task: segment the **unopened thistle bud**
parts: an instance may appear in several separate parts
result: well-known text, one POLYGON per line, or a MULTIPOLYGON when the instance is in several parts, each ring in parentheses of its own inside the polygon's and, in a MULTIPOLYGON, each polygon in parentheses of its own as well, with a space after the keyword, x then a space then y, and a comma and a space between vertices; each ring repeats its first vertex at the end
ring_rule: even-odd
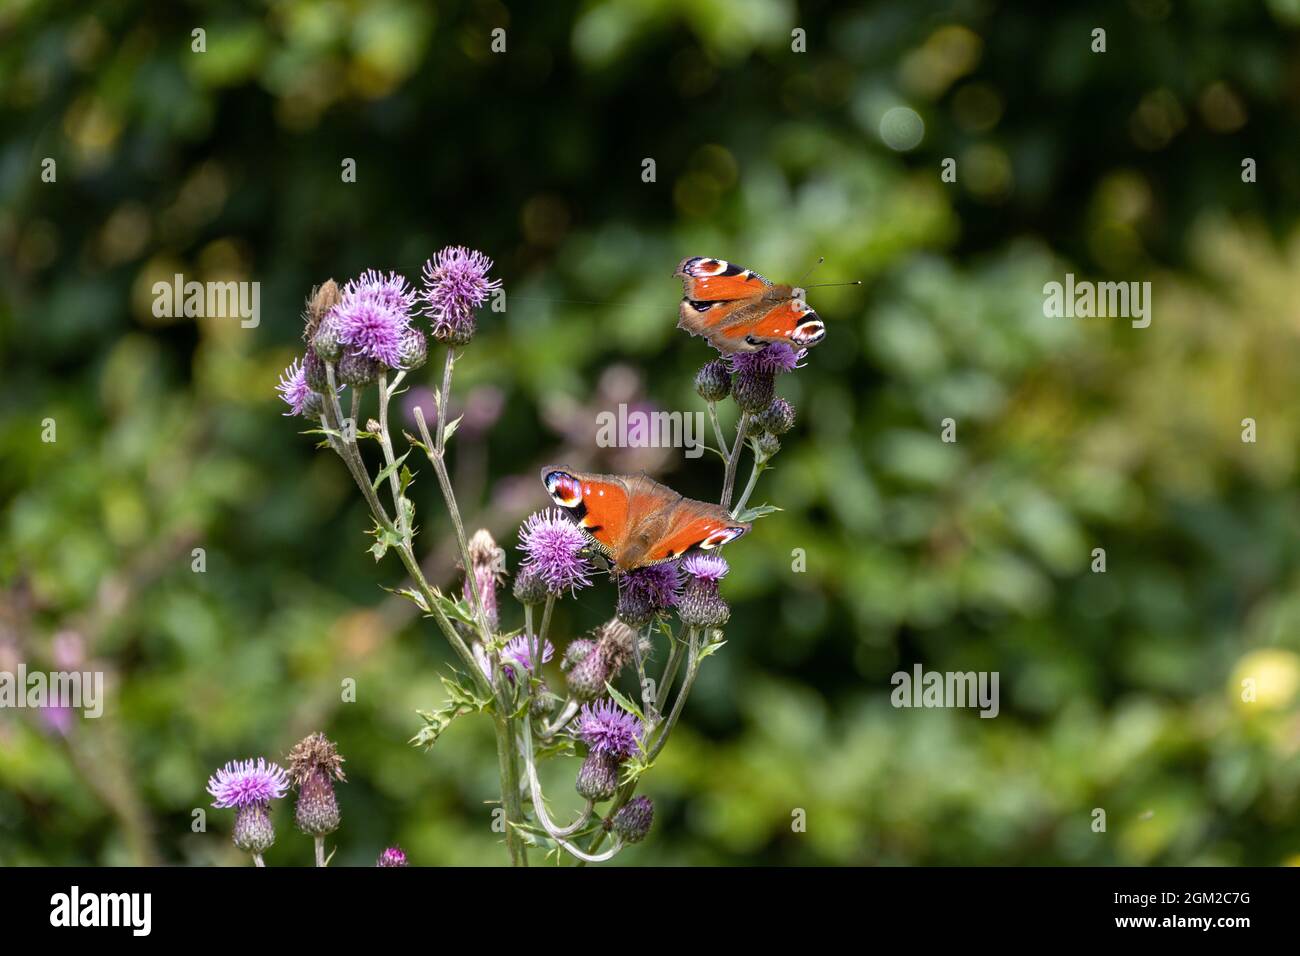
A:
POLYGON ((612 822, 614 832, 620 837, 623 843, 630 844, 640 842, 648 833, 652 825, 654 814, 654 805, 649 797, 643 795, 635 797, 622 807, 615 815, 612 822))
POLYGON ((569 644, 561 661, 561 670, 567 673, 586 658, 589 653, 596 648, 596 641, 588 639, 576 639, 569 644))
POLYGON ((771 458, 777 454, 781 447, 780 439, 770 432, 766 432, 758 438, 757 445, 757 453, 760 458, 765 461, 771 458))
POLYGON ((591 750, 579 771, 575 786, 578 793, 586 799, 596 802, 611 798, 617 792, 619 773, 619 764, 616 758, 610 754, 599 750, 591 750))
POLYGON ((465 601, 473 607, 473 593, 470 582, 471 573, 479 594, 490 631, 495 632, 498 627, 497 587, 506 575, 506 555, 486 529, 479 529, 472 537, 467 545, 471 566, 462 585, 465 601))
POLYGON ((401 368, 405 370, 416 370, 423 366, 427 360, 428 350, 427 341, 424 333, 416 329, 409 329, 402 340, 400 355, 401 368))
POLYGON ((776 397, 766 410, 758 418, 765 430, 771 434, 779 436, 785 434, 795 425, 795 412, 791 404, 784 398, 776 397))
POLYGON ((405 853, 398 847, 394 846, 385 849, 379 856, 376 862, 376 867, 407 867, 409 864, 405 853))
POLYGON ((344 758, 338 755, 336 746, 322 734, 316 733, 305 738, 292 749, 289 756, 289 776, 299 791, 294 821, 302 832, 315 836, 322 836, 337 830, 341 819, 333 784, 335 780, 342 781, 346 779, 341 767, 344 758))
POLYGON ((313 289, 307 301, 306 312, 306 320, 303 337, 305 341, 312 343, 322 321, 327 314, 340 300, 341 296, 339 288, 333 279, 328 279, 325 283, 313 289))
POLYGON ((741 410, 752 414, 762 411, 769 406, 775 395, 775 381, 773 376, 761 374, 737 375, 733 395, 737 405, 741 410))
POLYGON ((591 700, 604 694, 607 682, 612 676, 608 661, 597 645, 569 670, 567 678, 567 685, 572 696, 579 700, 591 700))
POLYGON ((535 606, 544 603, 549 592, 545 581, 536 569, 524 567, 516 573, 513 588, 514 597, 522 604, 526 606, 535 606))
POLYGON ((337 375, 339 384, 360 388, 373 383, 383 369, 383 365, 379 362, 352 351, 346 351, 340 359, 337 368, 337 375))
POLYGON ((324 361, 337 362, 342 354, 342 345, 339 335, 339 326, 332 318, 326 317, 316 328, 311 340, 311 351, 324 361))
POLYGON ((303 363, 305 379, 308 385, 313 391, 323 394, 328 394, 328 377, 325 362, 314 350, 309 349, 306 354, 303 363))
POLYGON ((240 850, 254 854, 262 854, 275 843, 275 832, 271 821, 267 804, 256 803, 239 808, 237 815, 233 835, 233 843, 240 850))
POLYGON ((714 402, 724 400, 731 392, 731 376, 724 361, 719 359, 710 362, 701 367, 696 376, 695 385, 698 394, 707 401, 714 402))
POLYGON ((719 582, 728 572, 729 568, 725 559, 718 555, 690 554, 683 562, 683 569, 687 575, 687 580, 677 606, 678 614, 684 625, 698 627, 718 627, 726 623, 730 614, 729 605, 719 596, 719 582))

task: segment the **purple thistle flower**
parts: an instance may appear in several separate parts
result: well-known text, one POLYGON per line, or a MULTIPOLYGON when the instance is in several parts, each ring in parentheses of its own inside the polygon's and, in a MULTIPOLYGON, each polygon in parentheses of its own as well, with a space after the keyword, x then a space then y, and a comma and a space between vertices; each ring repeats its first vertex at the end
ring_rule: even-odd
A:
POLYGON ((519 533, 519 548, 526 554, 521 567, 536 574, 545 584, 550 593, 558 594, 590 585, 591 564, 581 553, 588 543, 585 534, 558 509, 550 509, 531 515, 521 527, 519 533))
POLYGON ((628 758, 639 748, 643 727, 639 719, 609 699, 603 699, 597 702, 584 705, 574 723, 574 733, 594 751, 620 760, 628 758))
POLYGON ((698 580, 716 583, 729 572, 729 566, 727 562, 721 555, 697 553, 689 554, 682 562, 682 569, 691 577, 698 580))
POLYGON ((287 416, 302 415, 307 407, 312 395, 312 390, 306 380, 306 373, 301 358, 297 358, 283 373, 276 390, 285 403, 289 405, 290 411, 283 414, 287 416))
POLYGON ((622 589, 640 594, 651 604, 659 608, 669 608, 674 606, 682 584, 680 563, 670 561, 632 570, 623 575, 620 582, 622 589))
MULTIPOLYGON (((505 673, 513 680, 515 679, 515 665, 527 674, 532 672, 533 657, 537 641, 536 636, 520 634, 506 643, 501 653, 502 666, 505 673)), ((550 661, 554 654, 554 647, 548 639, 542 645, 542 664, 550 661)))
POLYGON ((483 253, 460 246, 449 246, 438 252, 425 263, 423 270, 424 285, 420 296, 424 303, 424 312, 432 319, 435 338, 460 344, 468 341, 474 330, 474 310, 483 305, 490 293, 500 288, 500 282, 487 276, 494 262, 483 253))
POLYGON ((417 303, 419 295, 406 278, 391 270, 387 276, 375 269, 369 269, 356 279, 348 283, 344 288, 344 294, 363 292, 374 297, 377 301, 396 312, 409 316, 417 303))
POLYGON ((787 344, 782 342, 769 343, 765 348, 752 352, 733 354, 729 356, 731 371, 738 374, 749 375, 773 375, 789 372, 800 367, 800 363, 807 353, 806 348, 797 351, 787 344))
POLYGON ((341 298, 324 319, 341 344, 348 347, 354 354, 380 362, 392 368, 401 367, 403 342, 411 328, 410 312, 414 294, 403 278, 393 273, 387 279, 372 270, 345 285, 341 298))
POLYGON ((409 865, 406 855, 399 847, 394 846, 385 849, 379 856, 376 863, 376 867, 405 867, 409 865))
POLYGON ((289 787, 289 780, 285 770, 275 763, 269 763, 263 758, 257 758, 256 763, 252 760, 230 762, 209 779, 207 792, 216 798, 212 805, 217 808, 236 807, 243 808, 255 805, 264 805, 275 799, 283 797, 289 787))

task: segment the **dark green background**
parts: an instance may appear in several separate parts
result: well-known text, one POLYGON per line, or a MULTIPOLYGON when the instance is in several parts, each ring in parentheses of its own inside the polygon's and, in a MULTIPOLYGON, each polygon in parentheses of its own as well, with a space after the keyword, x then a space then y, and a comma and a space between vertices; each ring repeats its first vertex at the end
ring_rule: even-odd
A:
MULTIPOLYGON (((59 733, 29 712, 0 712, 0 863, 244 862, 227 841, 231 812, 210 810, 206 834, 190 828, 208 773, 232 757, 281 755, 304 732, 326 730, 348 758, 337 863, 364 864, 395 841, 419 864, 504 862, 488 823, 496 769, 487 722, 462 720, 426 755, 407 745, 449 659, 438 634, 380 588, 400 586, 400 565, 367 556, 363 508, 342 464, 283 416, 272 385, 297 350, 301 301, 313 283, 373 266, 414 274, 438 246, 462 242, 494 256, 509 299, 505 315, 485 313, 456 382, 481 424, 456 435, 452 463, 469 523, 489 526, 512 551, 518 520, 545 501, 536 468, 550 459, 609 470, 647 467, 688 495, 716 496, 718 461, 596 449, 595 414, 627 400, 695 411, 691 379, 709 350, 673 328, 682 255, 722 256, 788 282, 824 254, 819 281, 864 278, 864 287, 810 292, 829 337, 781 387, 800 419, 755 499, 784 507, 731 550, 729 645, 708 661, 674 740, 643 785, 659 806, 653 838, 619 858, 628 863, 1269 864, 1300 860, 1300 568, 1295 369, 1300 361, 1300 2, 1113 2, 1047 13, 1012 3, 798 4, 774 0, 527 4, 380 2, 115 4, 102 11, 31 0, 0 11, 0 666, 55 667, 56 634, 76 634, 113 689, 106 716, 59 733), (174 274, 261 282, 262 325, 153 318, 151 284, 174 274), (920 661, 928 670, 998 670, 1002 715, 891 709, 889 675, 920 661), (1043 318, 1042 285, 1066 275, 1154 283, 1153 322, 1043 318), (921 115, 925 138, 905 153, 882 142, 880 116, 897 105, 921 115), (958 159, 958 183, 939 181, 943 158, 958 159), (1106 548, 1107 573, 1089 573, 1094 547, 1106 548), (938 441, 945 417, 957 420, 957 444, 938 441), (495 27, 507 29, 507 53, 488 50, 495 27), (357 680, 357 703, 339 703, 345 677, 357 680), (356 159, 357 183, 339 181, 344 157, 356 159), (206 549, 207 572, 190 571, 193 547, 206 549), (1094 27, 1107 30, 1106 53, 1090 52, 1094 27), (57 182, 40 181, 43 158, 57 160, 57 182), (791 52, 793 28, 806 30, 807 53, 791 52), (206 53, 191 52, 193 28, 206 29, 206 53)), ((453 560, 431 473, 420 474, 416 497, 433 581, 453 584, 453 560)), ((561 606, 555 628, 567 639, 609 615, 608 582, 561 606)), ((312 850, 281 809, 269 865, 307 864, 312 850)), ((554 765, 545 776, 563 817, 577 766, 554 765)))

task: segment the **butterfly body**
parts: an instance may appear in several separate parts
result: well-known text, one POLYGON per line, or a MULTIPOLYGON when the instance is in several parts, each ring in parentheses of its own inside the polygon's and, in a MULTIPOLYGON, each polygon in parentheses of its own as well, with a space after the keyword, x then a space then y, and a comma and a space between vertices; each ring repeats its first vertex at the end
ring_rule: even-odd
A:
POLYGON ((734 520, 723 506, 687 498, 645 475, 622 476, 575 472, 563 466, 546 466, 540 475, 554 503, 573 517, 590 538, 595 548, 608 558, 615 574, 678 558, 693 550, 710 550, 746 534, 752 525, 734 520))
POLYGON ((679 327, 695 335, 702 336, 723 353, 754 352, 773 342, 783 342, 797 349, 812 347, 825 337, 823 320, 804 302, 801 290, 793 286, 773 283, 757 273, 725 260, 702 257, 688 257, 680 263, 674 275, 683 279, 684 296, 679 308, 679 327))

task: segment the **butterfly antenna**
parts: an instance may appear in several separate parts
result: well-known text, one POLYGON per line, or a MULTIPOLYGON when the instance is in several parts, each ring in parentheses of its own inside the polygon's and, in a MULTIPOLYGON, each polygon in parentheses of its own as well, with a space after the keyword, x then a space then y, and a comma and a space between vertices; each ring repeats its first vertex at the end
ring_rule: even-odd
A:
POLYGON ((806 288, 817 288, 841 286, 859 285, 859 286, 863 284, 862 280, 854 280, 854 281, 819 284, 805 287, 806 288))
POLYGON ((825 258, 824 256, 820 256, 814 264, 809 269, 796 285, 802 287, 805 279, 820 265, 824 262, 825 258))

